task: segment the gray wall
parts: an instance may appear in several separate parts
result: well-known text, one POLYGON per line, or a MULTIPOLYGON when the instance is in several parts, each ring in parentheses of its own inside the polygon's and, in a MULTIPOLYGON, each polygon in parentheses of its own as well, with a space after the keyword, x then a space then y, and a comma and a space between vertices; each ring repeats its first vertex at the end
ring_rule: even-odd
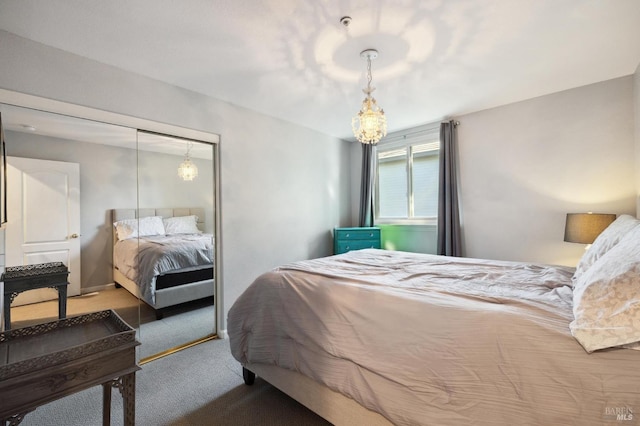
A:
POLYGON ((623 77, 459 117, 459 144, 461 199, 464 252, 466 256, 521 261, 531 261, 575 266, 584 251, 584 245, 563 242, 565 214, 572 212, 635 213, 636 188, 633 132, 632 77, 623 77))
POLYGON ((284 262, 331 254, 331 228, 349 223, 350 216, 350 165, 348 143, 332 137, 224 102, 80 57, 0 31, 0 56, 3 60, 0 76, 0 88, 57 100, 221 135, 222 235, 222 252, 224 295, 223 304, 225 314, 238 296, 259 274, 284 262))
POLYGON ((180 163, 184 160, 184 156, 179 156, 140 150, 138 154, 138 160, 139 208, 148 208, 200 207, 205 209, 205 218, 201 218, 205 223, 205 232, 214 233, 214 173, 212 160, 191 157, 192 163, 198 167, 198 176, 192 181, 184 181, 178 177, 177 170, 180 163))
MULTIPOLYGON (((470 257, 549 263, 575 266, 584 251, 584 245, 563 242, 565 213, 575 212, 636 213, 636 199, 640 189, 640 156, 636 155, 636 147, 640 154, 640 88, 640 70, 634 75, 620 78, 457 117, 461 123, 459 128, 460 197, 464 255, 470 257), (634 142, 634 95, 636 105, 634 142)), ((352 146, 352 224, 357 224, 357 205, 359 193, 360 146, 352 146)), ((435 243, 430 240, 424 243, 426 253, 435 243)), ((425 238, 435 238, 436 234, 432 233, 425 238)))

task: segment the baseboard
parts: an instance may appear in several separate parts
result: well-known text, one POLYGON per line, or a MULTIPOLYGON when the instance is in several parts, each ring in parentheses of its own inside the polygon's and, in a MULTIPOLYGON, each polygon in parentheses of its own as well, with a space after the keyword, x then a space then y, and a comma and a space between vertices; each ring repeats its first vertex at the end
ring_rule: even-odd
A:
POLYGON ((90 287, 82 288, 81 294, 83 295, 91 293, 98 292, 110 289, 115 288, 115 283, 110 283, 108 284, 90 287))
POLYGON ((221 339, 226 339, 228 338, 228 334, 226 329, 222 329, 224 330, 218 330, 218 337, 221 339))

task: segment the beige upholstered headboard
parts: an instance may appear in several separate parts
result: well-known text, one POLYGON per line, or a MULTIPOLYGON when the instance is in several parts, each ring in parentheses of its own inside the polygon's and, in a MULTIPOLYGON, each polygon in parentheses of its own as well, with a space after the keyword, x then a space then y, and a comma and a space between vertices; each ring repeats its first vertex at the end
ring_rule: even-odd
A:
MULTIPOLYGON (((135 219, 139 217, 161 216, 162 218, 188 216, 193 215, 197 215, 197 226, 199 230, 204 231, 205 227, 205 212, 204 208, 144 208, 140 209, 112 209, 112 223, 125 219, 135 219), (135 214, 139 211, 139 216, 135 214)), ((116 238, 115 232, 112 232, 114 241, 115 244, 116 238)))

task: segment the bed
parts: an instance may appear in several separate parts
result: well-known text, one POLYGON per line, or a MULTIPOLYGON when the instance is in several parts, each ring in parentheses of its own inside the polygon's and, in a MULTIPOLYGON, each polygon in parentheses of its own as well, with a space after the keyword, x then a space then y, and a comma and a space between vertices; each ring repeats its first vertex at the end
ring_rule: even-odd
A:
POLYGON ((213 234, 204 233, 204 208, 163 208, 159 209, 112 209, 113 235, 113 270, 114 282, 138 297, 154 309, 158 318, 162 317, 164 308, 196 300, 214 296, 213 234))
POLYGON ((576 268, 549 265, 439 256, 369 249, 284 265, 258 277, 236 301, 228 313, 228 330, 232 354, 242 365, 245 383, 252 384, 256 374, 336 425, 581 424, 635 424, 640 407, 640 351, 636 350, 640 339, 640 222, 629 216, 619 217, 594 243, 576 268))

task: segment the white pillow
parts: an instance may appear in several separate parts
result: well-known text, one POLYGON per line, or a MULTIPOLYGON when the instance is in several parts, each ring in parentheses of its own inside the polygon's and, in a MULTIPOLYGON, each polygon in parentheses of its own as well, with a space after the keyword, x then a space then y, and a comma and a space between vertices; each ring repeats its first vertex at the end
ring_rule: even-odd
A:
POLYGON ((573 306, 574 320, 570 324, 571 333, 588 352, 610 347, 625 345, 640 341, 640 227, 635 227, 612 248, 601 257, 576 281, 573 297, 573 306))
POLYGON ((163 222, 166 234, 191 234, 202 233, 197 227, 197 221, 198 217, 194 215, 189 216, 173 217, 163 219, 163 222))
POLYGON ((147 236, 160 235, 165 235, 165 231, 161 216, 153 216, 151 217, 146 217, 138 219, 126 219, 113 223, 116 229, 118 240, 147 236))
POLYGON ((573 278, 574 285, 578 279, 601 257, 621 240, 627 233, 638 225, 640 221, 629 215, 620 215, 617 219, 606 228, 595 240, 589 249, 585 251, 576 268, 573 278))

